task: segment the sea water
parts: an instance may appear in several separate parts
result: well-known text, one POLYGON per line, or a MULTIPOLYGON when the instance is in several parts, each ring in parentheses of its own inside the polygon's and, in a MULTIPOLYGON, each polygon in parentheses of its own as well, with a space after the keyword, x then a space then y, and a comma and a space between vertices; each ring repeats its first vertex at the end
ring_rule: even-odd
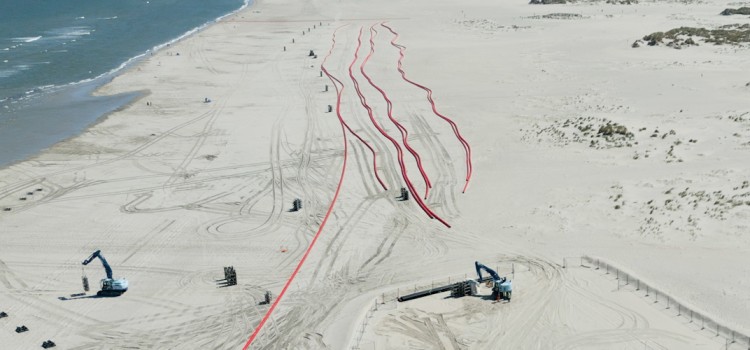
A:
POLYGON ((91 97, 90 92, 108 81, 137 59, 227 14, 247 5, 247 0, 0 0, 0 167, 25 158, 66 138, 76 135, 103 115, 120 107, 133 99, 138 93, 101 97, 91 97))

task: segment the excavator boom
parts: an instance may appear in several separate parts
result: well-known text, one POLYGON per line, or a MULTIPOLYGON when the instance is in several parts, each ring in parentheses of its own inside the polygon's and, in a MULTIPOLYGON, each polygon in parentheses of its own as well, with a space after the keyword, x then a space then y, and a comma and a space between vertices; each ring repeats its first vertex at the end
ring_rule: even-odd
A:
POLYGON ((482 264, 477 261, 475 261, 475 265, 476 271, 478 275, 479 280, 481 283, 482 277, 481 270, 484 270, 492 277, 493 281, 500 281, 501 279, 499 275, 493 270, 482 264))
POLYGON ((112 279, 112 270, 105 258, 101 255, 100 250, 97 250, 90 256, 82 262, 82 265, 88 265, 93 259, 98 258, 100 259, 102 263, 106 273, 108 279, 112 279))

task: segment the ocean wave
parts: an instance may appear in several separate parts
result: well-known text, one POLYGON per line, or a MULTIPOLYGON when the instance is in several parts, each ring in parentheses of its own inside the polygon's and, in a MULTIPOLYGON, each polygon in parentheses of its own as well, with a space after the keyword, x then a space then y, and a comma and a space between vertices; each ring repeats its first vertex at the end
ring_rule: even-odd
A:
POLYGON ((82 84, 87 83, 110 76, 114 76, 117 72, 122 70, 130 65, 136 61, 144 57, 147 53, 143 53, 133 57, 122 63, 117 67, 99 75, 93 78, 89 78, 74 82, 66 84, 68 86, 82 84))
POLYGON ((111 17, 107 17, 97 18, 100 20, 113 20, 118 18, 118 16, 113 16, 111 17))
POLYGON ((23 64, 21 65, 16 65, 11 68, 7 69, 1 69, 0 72, 0 78, 7 78, 14 75, 26 70, 30 69, 30 65, 23 64))
POLYGON ((46 32, 50 39, 57 40, 63 39, 64 40, 74 39, 80 37, 90 35, 92 31, 91 27, 85 26, 74 26, 70 27, 66 27, 50 30, 46 32))
MULTIPOLYGON (((63 87, 84 84, 113 77, 117 74, 144 57, 151 52, 155 52, 161 49, 179 41, 204 29, 210 25, 217 22, 242 10, 249 6, 252 0, 244 0, 243 4, 240 8, 218 17, 190 30, 179 36, 162 44, 154 46, 153 48, 135 56, 130 58, 115 68, 91 78, 65 84, 55 85, 49 85, 36 88, 27 92, 25 97, 19 96, 9 98, 12 100, 29 98, 41 92, 53 91, 63 87)), ((87 26, 75 26, 55 29, 47 32, 49 39, 70 39, 81 36, 90 35, 93 30, 87 26)), ((66 52, 67 50, 52 51, 55 52, 66 52)), ((115 15, 112 19, 118 18, 115 15)))
POLYGON ((0 70, 0 78, 6 78, 11 76, 19 72, 18 70, 12 69, 3 69, 5 70, 0 70))
POLYGON ((211 25, 244 9, 251 3, 251 0, 244 0, 243 5, 239 8, 235 10, 211 20, 204 23, 203 24, 188 31, 178 37, 171 40, 162 44, 154 46, 150 51, 155 52, 161 49, 179 41, 190 36, 195 33, 200 31, 211 25))
POLYGON ((13 43, 14 42, 21 43, 30 43, 38 40, 42 38, 42 36, 38 36, 34 37, 22 37, 12 38, 13 43))
MULTIPOLYGON (((242 10, 249 6, 252 0, 243 0, 243 4, 240 8, 218 17, 188 31, 177 37, 162 44, 154 46, 151 50, 147 50, 144 52, 128 59, 117 67, 95 77, 52 87, 55 88, 65 86, 70 86, 88 83, 109 77, 113 77, 118 73, 144 57, 151 52, 155 52, 161 49, 179 41, 204 29, 210 25, 217 22, 242 10)), ((82 27, 69 27, 72 28, 84 28, 82 27)))

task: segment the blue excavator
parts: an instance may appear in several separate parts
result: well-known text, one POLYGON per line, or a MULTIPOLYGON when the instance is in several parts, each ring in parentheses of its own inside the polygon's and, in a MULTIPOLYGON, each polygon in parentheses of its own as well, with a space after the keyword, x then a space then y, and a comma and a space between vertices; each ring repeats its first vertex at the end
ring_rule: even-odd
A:
MULTIPOLYGON (((92 261, 97 258, 102 261, 107 277, 101 280, 101 290, 97 292, 97 296, 110 297, 119 296, 127 291, 129 283, 126 279, 113 279, 113 275, 112 270, 105 258, 101 255, 101 251, 97 250, 81 263, 83 266, 87 265, 92 261)), ((84 276, 84 284, 87 285, 87 280, 84 276)))
POLYGON ((511 298, 512 288, 512 282, 505 277, 501 277, 493 270, 475 260, 475 266, 478 277, 477 283, 481 283, 485 281, 485 278, 482 277, 482 270, 484 270, 491 276, 492 290, 492 298, 497 301, 501 300, 505 300, 510 302, 511 298))

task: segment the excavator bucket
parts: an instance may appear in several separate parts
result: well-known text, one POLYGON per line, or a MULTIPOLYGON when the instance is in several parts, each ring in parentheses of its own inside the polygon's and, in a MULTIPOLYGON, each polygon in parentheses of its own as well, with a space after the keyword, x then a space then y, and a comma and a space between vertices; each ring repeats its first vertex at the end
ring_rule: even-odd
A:
POLYGON ((82 276, 82 282, 84 291, 87 292, 90 290, 89 282, 87 276, 82 276))

